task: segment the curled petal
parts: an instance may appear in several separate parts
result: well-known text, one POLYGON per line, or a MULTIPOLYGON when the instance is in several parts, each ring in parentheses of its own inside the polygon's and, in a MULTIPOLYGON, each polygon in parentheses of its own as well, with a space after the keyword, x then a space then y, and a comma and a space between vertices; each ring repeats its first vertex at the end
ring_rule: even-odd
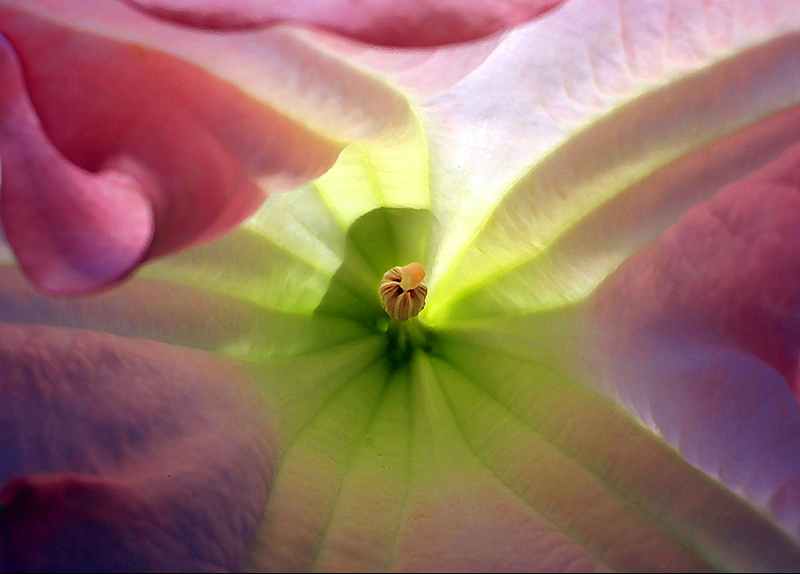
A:
POLYGON ((18 61, 10 44, 0 35, 0 111, 0 156, 2 160, 3 193, 0 200, 3 228, 26 273, 45 290, 57 293, 91 290, 100 284, 110 283, 128 274, 142 259, 150 244, 154 225, 152 209, 140 182, 126 173, 113 169, 91 174, 71 164, 54 148, 44 133, 26 93, 18 61))
POLYGON ((237 29, 269 26, 286 21, 310 24, 378 45, 409 46, 427 46, 474 40, 514 26, 531 19, 556 7, 561 0, 518 0, 499 2, 484 0, 465 2, 450 0, 417 0, 410 2, 403 0, 374 0, 367 2, 352 0, 334 0, 265 2, 256 0, 126 0, 131 4, 155 16, 187 25, 213 29, 237 29))
MULTIPOLYGON (((8 41, 3 47, 2 174, 2 226, 23 269, 38 286, 52 293, 67 294, 95 291, 125 278, 141 262, 219 237, 253 212, 268 194, 320 175, 334 162, 343 144, 302 125, 199 66, 146 45, 146 40, 130 41, 80 28, 75 22, 58 21, 58 16, 74 15, 67 5, 53 5, 54 17, 28 11, 45 5, 0 8, 0 31, 8 41)), ((97 13, 115 22, 136 12, 97 8, 97 13)), ((130 29, 157 34, 160 23, 137 22, 130 29)))
POLYGON ((66 329, 8 326, 0 327, 0 426, 4 440, 0 469, 0 503, 6 507, 0 518, 0 560, 6 570, 167 570, 232 570, 238 568, 263 514, 271 484, 273 452, 268 428, 257 412, 258 403, 244 385, 247 379, 240 370, 201 353, 142 341, 66 329))

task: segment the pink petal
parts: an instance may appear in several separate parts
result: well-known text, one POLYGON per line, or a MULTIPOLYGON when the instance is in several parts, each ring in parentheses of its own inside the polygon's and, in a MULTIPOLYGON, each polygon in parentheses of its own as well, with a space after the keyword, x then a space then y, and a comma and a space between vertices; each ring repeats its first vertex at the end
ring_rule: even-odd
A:
POLYGON ((677 448, 687 460, 773 514, 796 538, 800 534, 800 408, 797 401, 797 362, 800 339, 800 234, 800 147, 794 148, 766 167, 718 192, 711 200, 690 210, 654 244, 625 263, 596 293, 593 304, 600 375, 608 392, 619 398, 677 448))
POLYGON ((372 0, 368 2, 356 0, 334 0, 266 2, 258 0, 124 0, 155 16, 192 26, 214 29, 236 29, 268 26, 287 21, 313 25, 378 45, 397 46, 426 46, 471 41, 517 25, 541 15, 559 5, 561 0, 472 0, 468 2, 456 0, 372 0))
POLYGON ((0 326, 0 426, 4 440, 0 465, 0 502, 5 508, 0 520, 0 565, 7 570, 50 570, 63 567, 85 570, 230 570, 237 569, 262 517, 271 483, 273 452, 267 427, 258 412, 261 408, 241 370, 198 352, 142 341, 62 328, 0 326))
POLYGON ((150 244, 153 232, 153 214, 141 184, 123 172, 111 169, 95 175, 80 169, 66 161, 48 140, 27 97, 20 68, 13 49, 4 38, 0 37, 0 79, 2 86, 3 129, 0 133, 0 156, 2 160, 3 192, 0 200, 3 228, 25 271, 45 290, 58 293, 87 290, 127 275, 142 259, 150 244))
POLYGON ((2 217, 4 231, 25 273, 47 292, 67 294, 97 290, 122 279, 143 261, 218 237, 251 213, 264 199, 267 181, 304 181, 320 174, 332 164, 343 145, 309 130, 195 66, 135 42, 127 43, 60 25, 21 11, 1 10, 0 31, 10 42, 3 47, 2 129, 0 135, 3 174, 2 217))
POLYGON ((418 101, 448 90, 484 63, 503 41, 506 35, 495 35, 464 44, 452 44, 411 49, 405 48, 388 48, 384 46, 369 45, 359 41, 318 30, 306 30, 297 33, 303 37, 307 37, 313 43, 337 54, 353 64, 385 78, 392 84, 400 88, 413 99, 418 101))

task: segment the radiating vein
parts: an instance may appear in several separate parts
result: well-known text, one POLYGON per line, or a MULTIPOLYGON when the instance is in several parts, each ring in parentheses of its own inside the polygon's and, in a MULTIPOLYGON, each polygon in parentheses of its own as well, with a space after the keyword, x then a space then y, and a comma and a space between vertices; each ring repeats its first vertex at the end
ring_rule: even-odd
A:
POLYGON ((792 569, 800 565, 800 551, 797 544, 760 511, 683 461, 673 449, 622 412, 618 412, 604 399, 565 380, 562 385, 556 385, 543 374, 549 371, 524 366, 526 362, 517 358, 491 362, 483 355, 466 352, 456 357, 448 353, 447 366, 489 398, 491 402, 574 463, 579 465, 606 489, 670 531, 685 544, 698 545, 703 554, 730 568, 778 570, 792 569), (481 370, 489 369, 503 395, 514 396, 519 404, 515 409, 478 380, 481 370), (508 373, 529 373, 528 393, 508 373), (741 528, 720 531, 719 523, 737 524, 741 528), (569 387, 579 394, 570 400, 569 387), (534 423, 536 417, 541 417, 541 426, 534 423))
MULTIPOLYGON (((459 372, 463 380, 471 383, 518 423, 528 429, 556 453, 571 464, 575 464, 588 480, 583 489, 589 485, 601 488, 622 503, 620 509, 625 517, 635 523, 642 522, 647 525, 630 526, 631 530, 642 534, 643 528, 652 528, 655 532, 649 532, 649 536, 672 538, 678 545, 696 556, 696 567, 701 569, 703 564, 714 569, 718 569, 701 550, 687 540, 684 536, 670 528, 657 517, 649 514, 625 494, 604 480, 584 464, 518 416, 496 401, 488 391, 471 378, 459 372)), ((517 491, 502 478, 476 450, 466 434, 451 397, 444 384, 440 381, 443 392, 464 440, 473 454, 501 484, 522 500, 536 512, 542 513, 567 535, 576 539, 575 525, 569 525, 564 518, 553 516, 553 511, 536 504, 517 491)), ((617 555, 613 559, 599 547, 587 546, 585 532, 580 545, 597 556, 602 561, 609 562, 625 570, 630 568, 631 564, 620 563, 621 556, 617 555)), ((573 476, 570 480, 575 488, 582 481, 573 476)), ((680 555, 680 551, 670 548, 668 556, 680 555)), ((613 513, 607 511, 605 515, 607 519, 612 520, 613 513)), ((630 537, 623 537, 630 542, 630 537)), ((565 491, 564 496, 569 496, 565 491)))
POLYGON ((355 443, 348 455, 336 493, 333 496, 333 502, 326 518, 325 519, 320 531, 320 540, 314 553, 314 559, 308 570, 313 572, 317 570, 316 566, 319 564, 320 558, 326 546, 326 537, 327 537, 340 500, 343 486, 348 479, 352 470, 352 463, 360 443, 364 441, 366 433, 376 418, 387 396, 388 384, 388 380, 383 382, 383 388, 368 419, 365 423, 360 431, 353 434, 362 435, 361 440, 355 443))

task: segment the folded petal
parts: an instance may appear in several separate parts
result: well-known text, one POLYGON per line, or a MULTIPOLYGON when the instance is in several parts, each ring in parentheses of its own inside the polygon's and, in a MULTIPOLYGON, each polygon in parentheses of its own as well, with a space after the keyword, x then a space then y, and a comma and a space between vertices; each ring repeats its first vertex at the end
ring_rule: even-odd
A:
POLYGON ((800 246, 797 233, 800 221, 800 150, 797 146, 766 167, 718 192, 713 198, 688 212, 655 243, 628 261, 603 284, 592 300, 595 358, 604 390, 615 396, 677 448, 687 460, 770 512, 794 537, 800 536, 800 410, 797 398, 797 363, 800 347, 800 325, 797 318, 800 295, 800 246))
POLYGON ((93 291, 123 278, 142 261, 216 238, 252 213, 268 194, 294 187, 318 176, 331 166, 342 149, 352 140, 418 139, 418 122, 404 98, 386 84, 285 31, 222 35, 178 28, 150 19, 122 4, 103 2, 26 2, 0 1, 0 31, 10 42, 5 66, 10 77, 24 77, 6 87, 3 181, 3 227, 23 269, 37 283, 55 294, 93 291))
POLYGON ((269 428, 244 374, 239 369, 202 353, 155 343, 67 329, 3 325, 0 329, 0 428, 4 436, 0 459, 0 503, 5 507, 0 519, 0 561, 6 570, 232 570, 238 568, 263 513, 271 483, 273 454, 269 428))
POLYGON ((140 182, 121 171, 112 169, 96 174, 81 170, 62 157, 45 135, 27 95, 18 61, 11 45, 0 35, 0 77, 3 120, 0 135, 0 157, 2 161, 3 194, 0 198, 0 212, 5 233, 27 274, 45 290, 58 293, 89 290, 100 284, 111 283, 128 274, 143 258, 150 245, 154 225, 152 209, 140 182))
MULTIPOLYGON (((0 12, 0 29, 12 42, 26 79, 5 85, 3 164, 3 228, 23 269, 41 287, 56 294, 92 291, 120 280, 146 258, 162 255, 214 237, 235 225, 257 207, 271 188, 258 186, 256 178, 303 179, 317 175, 332 163, 341 147, 258 104, 218 79, 166 54, 65 27, 21 13, 0 12)), ((10 79, 19 77, 13 52, 6 45, 3 70, 10 79)))
POLYGON ((266 2, 254 0, 125 0, 155 16, 188 25, 216 29, 236 29, 268 26, 287 21, 313 25, 378 45, 421 46, 470 41, 512 27, 557 7, 561 0, 516 0, 500 2, 489 0, 474 0, 468 3, 455 0, 426 0, 409 2, 402 0, 373 0, 368 2, 353 0, 278 1, 266 2))

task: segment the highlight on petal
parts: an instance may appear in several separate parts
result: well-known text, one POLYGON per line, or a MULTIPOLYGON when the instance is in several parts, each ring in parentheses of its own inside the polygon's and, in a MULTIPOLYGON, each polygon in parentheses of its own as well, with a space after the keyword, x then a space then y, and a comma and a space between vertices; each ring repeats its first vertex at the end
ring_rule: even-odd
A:
POLYGON ((344 37, 318 30, 301 30, 301 35, 310 39, 313 43, 329 50, 358 66, 387 79, 390 83, 399 87, 413 99, 419 101, 438 93, 445 91, 479 67, 504 39, 505 35, 498 34, 464 44, 452 44, 422 48, 405 49, 371 45, 344 37))
POLYGON ((215 29, 237 29, 269 26, 286 21, 313 25, 364 41, 379 45, 396 46, 424 46, 471 41, 514 26, 543 14, 560 4, 561 0, 513 0, 500 2, 489 0, 473 0, 469 2, 454 0, 361 0, 318 0, 298 2, 287 0, 266 2, 258 0, 130 0, 123 0, 155 16, 187 25, 215 29))
POLYGON ((4 436, 0 465, 0 503, 5 507, 0 520, 0 565, 8 571, 66 570, 237 570, 263 513, 272 478, 273 453, 269 428, 241 369, 201 353, 149 342, 67 329, 5 325, 0 328, 0 426, 4 436))
POLYGON ((438 255, 430 270, 427 321, 439 325, 448 321, 496 317, 556 308, 583 300, 626 257, 657 237, 689 207, 711 196, 715 191, 776 157, 800 139, 800 85, 798 81, 800 12, 797 4, 756 0, 735 3, 611 2, 575 0, 544 18, 511 33, 483 63, 451 89, 428 99, 424 108, 430 131, 432 198, 441 227, 430 250, 438 255))
POLYGON ((597 379, 607 393, 615 396, 680 451, 689 462, 715 477, 762 508, 795 537, 800 536, 800 409, 797 386, 797 365, 800 343, 797 309, 800 304, 800 244, 797 233, 800 220, 800 147, 795 147, 773 163, 716 193, 711 199, 689 211, 656 242, 624 264, 600 288, 591 300, 592 327, 590 343, 596 350, 597 379))

